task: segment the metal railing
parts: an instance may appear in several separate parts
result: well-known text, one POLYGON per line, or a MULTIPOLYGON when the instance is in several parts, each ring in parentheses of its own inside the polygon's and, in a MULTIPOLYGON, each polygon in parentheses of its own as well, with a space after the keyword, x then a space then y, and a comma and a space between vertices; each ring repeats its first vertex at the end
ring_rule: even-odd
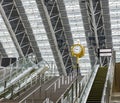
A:
POLYGON ((27 58, 23 58, 12 64, 8 67, 3 68, 0 72, 3 74, 1 75, 0 76, 0 100, 4 100, 2 99, 7 98, 9 99, 14 97, 14 95, 15 95, 24 89, 32 86, 36 84, 37 83, 42 81, 43 83, 52 78, 50 78, 51 73, 50 71, 51 69, 48 63, 45 61, 44 60, 40 62, 37 64, 33 63, 35 62, 31 60, 33 59, 27 58))
POLYGON ((0 79, 1 81, 7 79, 5 80, 9 81, 17 76, 21 73, 25 71, 23 70, 27 70, 26 69, 33 66, 34 65, 36 64, 30 59, 26 58, 23 58, 19 60, 7 67, 2 67, 4 68, 0 71, 4 74, 2 74, 0 79))
POLYGON ((108 72, 106 78, 106 80, 104 86, 103 93, 101 101, 101 103, 109 103, 110 101, 110 97, 112 90, 113 81, 114 75, 115 61, 115 54, 113 53, 115 53, 113 50, 112 56, 110 60, 110 62, 108 68, 108 72))
MULTIPOLYGON (((54 102, 50 99, 54 96, 51 94, 56 93, 54 94, 59 94, 58 88, 59 89, 63 87, 61 86, 65 86, 65 84, 68 89, 68 85, 69 85, 72 80, 73 82, 73 79, 78 75, 76 74, 78 73, 74 72, 72 73, 68 76, 60 76, 52 83, 46 88, 45 89, 45 100, 42 100, 44 101, 40 103, 52 103, 54 102)), ((21 103, 25 103, 29 102, 28 99, 31 95, 32 97, 32 94, 33 94, 41 88, 39 87, 37 88, 33 91, 32 92, 32 93, 31 93, 23 99, 20 101, 18 102, 21 103)), ((33 98, 35 97, 32 98, 34 103, 35 101, 40 102, 40 100, 37 100, 33 98)), ((66 92, 67 89, 66 88, 64 92, 66 92)), ((60 94, 60 96, 62 95, 64 94, 60 94)), ((59 97, 60 99, 63 97, 59 97)))
POLYGON ((6 88, 11 84, 13 83, 9 83, 20 74, 21 74, 26 70, 34 64, 29 60, 29 61, 24 58, 25 59, 20 59, 20 60, 12 64, 8 67, 4 67, 0 72, 2 73, 0 79, 0 92, 4 91, 5 87, 6 88))
POLYGON ((48 98, 47 98, 42 102, 45 103, 55 103, 52 101, 48 98))
MULTIPOLYGON (((63 85, 66 86, 64 85, 68 86, 69 85, 72 80, 73 82, 73 80, 77 75, 77 73, 76 72, 72 72, 70 75, 66 76, 61 76, 47 88, 45 89, 46 95, 46 99, 49 98, 49 99, 53 97, 52 96, 51 94, 55 93, 58 94, 60 93, 56 90, 60 89, 63 85)), ((68 87, 67 86, 67 88, 68 88, 68 87)))
MULTIPOLYGON (((36 77, 35 81, 32 82, 34 83, 30 83, 32 87, 34 84, 35 86, 35 82, 39 82, 40 83, 38 87, 33 90, 32 92, 27 95, 22 99, 18 102, 21 103, 27 103, 28 102, 27 98, 28 98, 41 88, 41 84, 42 85, 48 81, 52 79, 49 77, 48 78, 44 75, 43 74, 39 77, 42 77, 37 79, 36 77)), ((33 100, 34 103, 35 101, 38 102, 40 101, 38 100, 33 100)), ((46 99, 45 102, 46 103, 46 99)), ((33 97, 33 99, 34 99, 34 98, 33 97)), ((50 102, 49 101, 49 103, 50 103, 50 102)))
MULTIPOLYGON (((29 74, 25 76, 21 74, 19 75, 17 79, 16 78, 11 81, 10 82, 5 88, 4 86, 4 88, 0 95, 2 96, 0 97, 4 97, 2 99, 7 98, 10 99, 8 98, 13 98, 15 94, 19 93, 24 89, 29 88, 27 87, 31 87, 40 81, 40 78, 43 78, 42 81, 46 80, 44 78, 46 77, 43 77, 43 74, 45 74, 45 72, 49 69, 46 67, 43 68, 37 69, 36 71, 30 74, 29 72, 29 74)), ((23 73, 24 75, 24 72, 23 73)))

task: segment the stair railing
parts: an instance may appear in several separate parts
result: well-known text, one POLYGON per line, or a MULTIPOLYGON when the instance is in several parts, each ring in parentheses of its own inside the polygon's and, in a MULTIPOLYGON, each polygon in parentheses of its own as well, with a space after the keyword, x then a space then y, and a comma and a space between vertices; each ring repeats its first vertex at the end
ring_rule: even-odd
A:
MULTIPOLYGON (((1 100, 5 98, 11 98, 13 94, 14 94, 25 88, 29 85, 33 85, 38 82, 38 79, 42 77, 44 78, 45 82, 44 80, 45 83, 46 79, 45 74, 44 77, 43 76, 44 73, 49 69, 50 69, 49 66, 49 64, 45 61, 44 60, 40 62, 37 64, 34 63, 31 59, 25 58, 23 59, 21 59, 15 63, 10 65, 10 67, 5 67, 7 68, 3 69, 3 73, 4 72, 2 76, 3 78, 4 79, 0 79, 0 98, 1 100), (14 69, 14 67, 17 63, 17 65, 14 69), (32 70, 35 70, 35 72, 32 72, 32 70), (45 70, 44 72, 44 68, 46 68, 45 70), (14 76, 15 74, 16 76, 16 77, 14 76), (15 68, 18 67, 20 68, 15 68), (20 70, 21 72, 18 71, 20 70), (27 79, 26 77, 27 74, 27 79), (25 69, 24 67, 25 65, 25 69), (11 88, 13 89, 10 89, 11 88)), ((49 74, 49 72, 46 73, 49 74)), ((48 79, 49 79, 51 78, 46 78, 48 79)))
POLYGON ((101 101, 101 103, 110 103, 110 97, 112 92, 112 88, 114 75, 115 61, 115 53, 114 50, 110 59, 110 62, 108 68, 108 72, 106 78, 106 80, 104 86, 103 93, 101 101))

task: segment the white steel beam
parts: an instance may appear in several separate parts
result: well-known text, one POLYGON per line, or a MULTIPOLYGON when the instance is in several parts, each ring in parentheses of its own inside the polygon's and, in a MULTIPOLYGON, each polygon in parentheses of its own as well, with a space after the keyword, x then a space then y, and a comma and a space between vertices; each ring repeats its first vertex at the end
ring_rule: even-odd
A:
POLYGON ((92 21, 94 29, 95 38, 96 44, 97 47, 95 48, 99 48, 99 42, 97 32, 97 25, 96 25, 94 13, 93 4, 92 0, 89 0, 90 4, 90 8, 91 12, 92 21))

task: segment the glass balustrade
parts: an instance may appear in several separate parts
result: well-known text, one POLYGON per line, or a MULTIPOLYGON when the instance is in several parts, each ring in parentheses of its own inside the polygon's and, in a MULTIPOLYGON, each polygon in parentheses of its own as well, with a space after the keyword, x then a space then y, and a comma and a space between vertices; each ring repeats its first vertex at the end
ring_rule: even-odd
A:
POLYGON ((0 72, 3 75, 0 75, 0 100, 4 99, 5 98, 9 99, 14 98, 18 94, 24 91, 24 89, 28 88, 38 83, 44 83, 52 77, 50 77, 50 73, 49 68, 51 71, 50 67, 47 62, 43 60, 37 64, 32 61, 32 59, 24 58, 17 61, 17 62, 12 64, 8 67, 4 67, 0 72))

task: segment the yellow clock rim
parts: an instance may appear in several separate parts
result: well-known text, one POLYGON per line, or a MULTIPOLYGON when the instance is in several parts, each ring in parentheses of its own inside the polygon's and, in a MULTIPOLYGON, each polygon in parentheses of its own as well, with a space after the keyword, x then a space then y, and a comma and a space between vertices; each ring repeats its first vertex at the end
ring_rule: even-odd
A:
POLYGON ((82 58, 80 57, 84 56, 85 52, 85 50, 84 46, 83 46, 79 44, 75 44, 71 46, 71 50, 72 56, 79 58, 82 58), (80 46, 81 50, 80 53, 74 53, 73 48, 76 46, 80 46))

